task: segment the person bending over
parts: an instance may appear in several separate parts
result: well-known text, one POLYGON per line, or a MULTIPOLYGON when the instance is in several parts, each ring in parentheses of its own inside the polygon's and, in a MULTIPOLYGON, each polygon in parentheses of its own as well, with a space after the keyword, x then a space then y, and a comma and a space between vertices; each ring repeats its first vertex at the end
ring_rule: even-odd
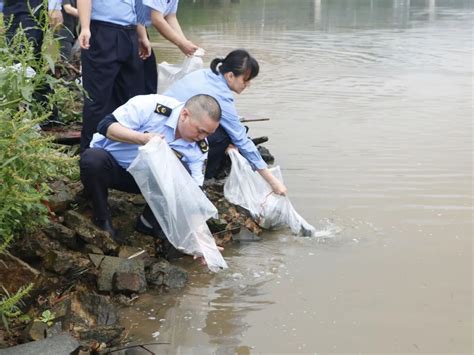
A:
MULTIPOLYGON (((153 136, 162 136, 191 175, 195 182, 201 186, 204 180, 203 169, 208 149, 206 137, 217 129, 221 115, 221 110, 217 101, 211 96, 202 94, 193 96, 184 103, 172 98, 155 94, 134 97, 101 120, 98 126, 98 133, 94 134, 90 147, 81 154, 80 163, 80 176, 85 189, 92 199, 95 224, 118 241, 117 233, 113 227, 107 201, 109 188, 132 193, 141 193, 132 175, 126 170, 138 154, 138 148, 150 141, 153 136)), ((146 206, 144 211, 137 221, 137 230, 162 239, 161 229, 150 208, 146 206)))
POLYGON ((222 109, 222 115, 220 125, 216 132, 209 136, 209 155, 206 173, 206 179, 215 177, 219 169, 228 145, 232 143, 249 162, 253 169, 257 171, 270 185, 274 193, 283 195, 287 193, 287 189, 285 185, 275 178, 264 161, 255 145, 247 135, 246 129, 240 121, 235 106, 233 92, 239 94, 249 87, 251 80, 257 76, 259 71, 258 62, 246 50, 238 49, 231 52, 224 58, 215 58, 210 65, 210 69, 204 69, 195 71, 174 83, 163 94, 182 101, 199 93, 211 95, 217 99, 222 109))

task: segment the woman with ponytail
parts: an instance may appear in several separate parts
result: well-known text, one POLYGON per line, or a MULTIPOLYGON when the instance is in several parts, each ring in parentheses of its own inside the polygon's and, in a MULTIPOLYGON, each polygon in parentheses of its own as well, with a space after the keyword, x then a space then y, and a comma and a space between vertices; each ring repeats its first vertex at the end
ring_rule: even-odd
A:
POLYGON ((231 52, 224 58, 215 58, 210 65, 210 69, 205 69, 194 71, 172 85, 164 92, 164 96, 169 96, 184 102, 196 94, 206 94, 214 97, 220 103, 222 114, 219 128, 213 134, 208 137, 209 151, 206 173, 206 178, 214 178, 220 166, 228 145, 232 143, 249 162, 253 169, 257 171, 270 185, 275 193, 285 195, 288 189, 277 179, 271 173, 252 140, 248 138, 246 130, 240 121, 235 106, 233 92, 239 94, 250 85, 250 81, 258 75, 259 69, 258 62, 246 50, 238 49, 231 52))

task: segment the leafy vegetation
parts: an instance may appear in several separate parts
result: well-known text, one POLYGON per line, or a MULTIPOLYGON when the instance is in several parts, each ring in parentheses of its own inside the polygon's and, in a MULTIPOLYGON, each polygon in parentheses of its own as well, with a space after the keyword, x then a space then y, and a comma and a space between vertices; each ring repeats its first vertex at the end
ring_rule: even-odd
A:
POLYGON ((33 47, 27 40, 23 31, 19 30, 9 44, 6 40, 4 29, 0 29, 0 228, 0 253, 6 249, 13 238, 21 231, 30 230, 47 222, 47 209, 43 203, 49 192, 47 182, 55 177, 72 174, 76 168, 75 159, 68 156, 41 132, 40 126, 50 118, 53 108, 57 107, 58 111, 69 111, 66 107, 60 106, 69 102, 68 88, 70 84, 54 77, 54 60, 50 53, 55 44, 54 33, 45 26, 43 47, 41 58, 35 58, 33 47))
MULTIPOLYGON (((55 62, 53 54, 57 45, 53 32, 45 21, 44 30, 44 40, 41 56, 35 56, 34 49, 20 28, 8 44, 5 35, 5 29, 0 24, 0 254, 4 253, 15 238, 20 238, 23 232, 33 230, 48 222, 48 211, 44 203, 50 191, 47 183, 57 177, 77 175, 77 163, 75 158, 69 156, 48 137, 43 134, 41 126, 50 119, 53 110, 63 113, 56 116, 62 119, 75 119, 69 114, 74 111, 66 107, 76 100, 78 91, 71 88, 71 84, 55 77, 55 62)), ((27 285, 11 296, 6 290, 0 291, 0 317, 6 328, 9 318, 21 316, 18 304, 23 297, 32 290, 33 285, 27 285)), ((51 317, 43 316, 49 322, 51 317)))
POLYGON ((4 295, 0 296, 0 318, 3 325, 6 330, 9 331, 9 318, 16 318, 22 315, 22 313, 18 306, 22 298, 26 296, 32 289, 33 285, 31 283, 29 286, 23 287, 19 290, 14 295, 10 295, 4 288, 3 291, 4 295))

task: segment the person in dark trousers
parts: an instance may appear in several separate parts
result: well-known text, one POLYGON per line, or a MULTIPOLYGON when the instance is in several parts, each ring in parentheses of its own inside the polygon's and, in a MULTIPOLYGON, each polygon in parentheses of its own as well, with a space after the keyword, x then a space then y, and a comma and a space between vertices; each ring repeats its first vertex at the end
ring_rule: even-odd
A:
MULTIPOLYGON (((43 28, 45 24, 42 21, 41 12, 43 9, 43 0, 5 0, 3 8, 3 18, 6 29, 6 35, 7 41, 11 41, 17 30, 21 27, 25 32, 26 37, 34 45, 34 52, 38 60, 40 59, 42 43, 43 43, 43 28)), ((61 11, 61 0, 50 0, 48 3, 48 12, 51 26, 55 27, 59 25, 63 22, 61 11)))
POLYGON ((62 7, 63 25, 58 33, 60 45, 60 53, 63 60, 68 61, 71 59, 73 46, 78 37, 77 31, 78 21, 78 12, 76 2, 76 0, 62 0, 62 7))
POLYGON ((79 41, 82 50, 81 54, 83 86, 86 92, 83 111, 83 125, 81 133, 81 152, 89 147, 90 142, 100 120, 106 115, 133 97, 144 93, 143 65, 142 61, 150 55, 151 49, 145 28, 142 24, 145 20, 137 18, 137 13, 144 13, 140 9, 141 3, 131 0, 112 0, 108 1, 90 0, 77 0, 81 29, 79 41))
MULTIPOLYGON (((201 186, 204 180, 203 168, 206 160, 208 147, 205 138, 218 127, 221 114, 219 103, 213 97, 206 95, 197 95, 192 97, 184 103, 171 98, 160 95, 153 94, 136 96, 100 121, 97 132, 94 136, 90 148, 81 153, 80 166, 81 179, 86 190, 92 198, 94 213, 94 223, 101 229, 110 233, 113 238, 117 239, 117 234, 113 227, 107 201, 109 188, 132 193, 141 193, 132 175, 126 170, 138 154, 139 146, 147 143, 155 136, 160 135, 175 152, 196 183, 201 186)), ((161 228, 148 205, 137 221, 137 231, 160 238, 161 228)))
MULTIPOLYGON (((3 18, 6 29, 6 36, 7 42, 11 42, 13 38, 20 28, 24 30, 25 35, 28 41, 32 44, 35 57, 35 63, 31 63, 34 70, 36 66, 42 66, 42 60, 41 54, 44 35, 43 31, 45 24, 45 18, 42 14, 43 9, 43 0, 5 0, 3 10, 3 18)), ((49 25, 56 28, 61 24, 63 20, 60 8, 61 6, 61 0, 49 0, 48 5, 49 25)), ((48 104, 48 96, 51 92, 51 88, 45 80, 38 86, 33 94, 34 100, 46 108, 48 104)), ((58 116, 57 108, 53 107, 52 112, 48 120, 42 123, 40 127, 44 128, 57 122, 58 116)))

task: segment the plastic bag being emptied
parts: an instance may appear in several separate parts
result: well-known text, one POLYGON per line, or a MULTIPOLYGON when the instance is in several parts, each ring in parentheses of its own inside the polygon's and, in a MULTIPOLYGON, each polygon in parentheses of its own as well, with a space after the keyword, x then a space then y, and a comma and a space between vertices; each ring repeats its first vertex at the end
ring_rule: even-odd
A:
POLYGON ((217 209, 207 198, 172 151, 164 140, 155 136, 150 142, 139 148, 139 153, 128 169, 133 176, 144 197, 162 228, 164 233, 171 244, 177 249, 187 254, 199 256, 203 256, 210 270, 215 272, 228 267, 216 245, 215 241, 205 221, 212 217, 217 217, 217 209))
POLYGON ((201 57, 203 56, 205 52, 202 48, 199 48, 194 55, 185 58, 181 64, 170 64, 165 61, 159 64, 158 65, 158 86, 157 90, 158 94, 163 93, 173 83, 178 80, 182 78, 186 75, 196 70, 203 68, 203 61, 201 57))
MULTIPOLYGON (((304 220, 296 211, 287 196, 282 196, 274 194, 270 186, 259 173, 253 171, 247 160, 235 149, 230 149, 229 154, 232 164, 230 173, 224 186, 224 194, 227 200, 234 204, 239 205, 247 209, 256 220, 261 227, 268 229, 276 228, 284 226, 288 226, 291 230, 293 234, 300 234, 304 236, 314 236, 315 232, 315 228, 304 220)), ((279 181, 283 182, 281 171, 279 166, 270 169, 272 173, 279 181)))

